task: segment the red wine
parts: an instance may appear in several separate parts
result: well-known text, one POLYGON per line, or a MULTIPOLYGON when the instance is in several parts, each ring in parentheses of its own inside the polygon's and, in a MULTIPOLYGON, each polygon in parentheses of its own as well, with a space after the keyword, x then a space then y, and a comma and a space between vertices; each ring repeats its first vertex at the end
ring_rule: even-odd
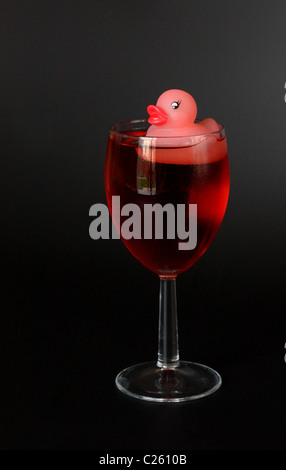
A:
MULTIPOLYGON (((223 219, 227 204, 229 192, 229 166, 226 142, 224 137, 224 145, 217 144, 220 153, 216 159, 210 163, 186 164, 161 163, 164 158, 164 152, 173 152, 177 149, 160 148, 160 163, 156 161, 156 149, 152 152, 155 157, 151 160, 145 159, 140 156, 139 141, 134 138, 123 142, 110 135, 107 150, 105 172, 105 181, 107 202, 112 216, 112 196, 120 196, 121 209, 125 204, 134 203, 141 209, 142 239, 136 239, 132 238, 128 240, 121 236, 122 240, 128 249, 146 268, 163 277, 175 277, 192 266, 203 254, 208 248, 215 236, 223 219), (186 208, 186 231, 189 223, 188 212, 188 204, 197 204, 197 246, 191 250, 179 250, 179 244, 182 240, 176 235, 174 239, 167 239, 166 217, 164 221, 164 239, 155 239, 154 226, 152 239, 144 239, 144 204, 171 204, 176 208, 178 204, 184 204, 186 208)), ((191 148, 186 148, 186 161, 190 160, 187 155, 191 148)), ((128 218, 121 216, 120 225, 128 218)), ((180 148, 180 162, 184 150, 180 148)), ((146 134, 137 133, 138 136, 146 134)))

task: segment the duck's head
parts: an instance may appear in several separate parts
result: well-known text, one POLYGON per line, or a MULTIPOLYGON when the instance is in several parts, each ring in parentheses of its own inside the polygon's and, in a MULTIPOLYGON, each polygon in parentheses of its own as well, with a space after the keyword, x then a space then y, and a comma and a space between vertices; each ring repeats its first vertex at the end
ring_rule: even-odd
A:
POLYGON ((187 92, 177 89, 172 89, 164 92, 158 99, 156 105, 150 105, 146 108, 150 116, 148 121, 151 125, 158 126, 162 126, 165 128, 175 129, 188 127, 193 125, 197 114, 197 106, 193 97, 187 92))

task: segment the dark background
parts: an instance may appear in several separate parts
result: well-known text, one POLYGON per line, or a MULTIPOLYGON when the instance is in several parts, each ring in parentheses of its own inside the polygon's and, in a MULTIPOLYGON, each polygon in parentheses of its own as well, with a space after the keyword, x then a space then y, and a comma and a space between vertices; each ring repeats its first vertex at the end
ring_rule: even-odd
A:
POLYGON ((286 338, 285 317, 285 116, 284 85, 286 81, 285 30, 286 4, 282 1, 144 1, 4 1, 0 0, 1 60, 0 106, 1 124, 1 305, 0 330, 0 449, 17 449, 170 450, 285 449, 286 338), (156 359, 159 279, 138 263, 119 240, 94 241, 89 236, 89 207, 96 202, 105 203, 104 167, 107 132, 110 125, 119 120, 147 117, 146 107, 168 88, 181 88, 191 93, 198 102, 198 117, 213 117, 226 125, 231 171, 231 191, 226 215, 216 238, 207 252, 192 269, 177 278, 181 358, 210 365, 222 373, 223 385, 215 394, 202 400, 182 405, 154 405, 126 398, 115 389, 114 378, 121 369, 138 362, 156 359))

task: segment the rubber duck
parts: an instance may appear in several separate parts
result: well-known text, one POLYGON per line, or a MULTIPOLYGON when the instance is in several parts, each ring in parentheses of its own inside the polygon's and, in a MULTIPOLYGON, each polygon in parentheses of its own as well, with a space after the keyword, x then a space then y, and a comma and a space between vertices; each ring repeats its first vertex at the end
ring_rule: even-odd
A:
POLYGON ((188 93, 182 90, 176 89, 170 89, 161 94, 157 101, 156 105, 150 105, 146 108, 149 115, 148 123, 151 124, 146 133, 146 137, 151 139, 150 140, 143 138, 142 142, 139 141, 139 146, 137 150, 138 155, 145 160, 152 162, 178 164, 197 164, 210 163, 218 160, 224 157, 227 151, 226 140, 220 134, 221 127, 214 119, 210 118, 195 122, 197 114, 197 106, 193 97, 188 93))
POLYGON ((211 117, 197 123, 194 122, 197 115, 197 106, 193 97, 188 93, 182 90, 176 89, 170 89, 161 94, 157 101, 156 105, 150 105, 147 107, 147 111, 150 116, 148 121, 151 125, 146 135, 152 137, 164 137, 201 135, 219 130, 219 126, 211 117))

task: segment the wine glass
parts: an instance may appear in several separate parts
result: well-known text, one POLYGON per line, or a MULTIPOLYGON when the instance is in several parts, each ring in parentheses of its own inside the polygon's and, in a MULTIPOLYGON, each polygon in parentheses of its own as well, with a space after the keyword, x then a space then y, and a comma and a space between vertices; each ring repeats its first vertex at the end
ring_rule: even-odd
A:
POLYGON ((127 395, 140 399, 156 402, 180 402, 204 397, 216 391, 221 386, 221 377, 214 369, 198 363, 182 361, 179 357, 177 322, 176 277, 191 267, 205 252, 216 235, 224 216, 228 200, 230 179, 229 174, 229 164, 225 129, 220 123, 218 131, 196 136, 170 137, 167 144, 165 139, 145 136, 149 125, 147 119, 119 122, 109 129, 105 168, 105 184, 107 201, 114 225, 126 247, 146 267, 160 277, 158 353, 157 361, 137 364, 125 369, 118 374, 115 381, 118 389, 127 395), (170 229, 169 237, 166 229, 170 229))

